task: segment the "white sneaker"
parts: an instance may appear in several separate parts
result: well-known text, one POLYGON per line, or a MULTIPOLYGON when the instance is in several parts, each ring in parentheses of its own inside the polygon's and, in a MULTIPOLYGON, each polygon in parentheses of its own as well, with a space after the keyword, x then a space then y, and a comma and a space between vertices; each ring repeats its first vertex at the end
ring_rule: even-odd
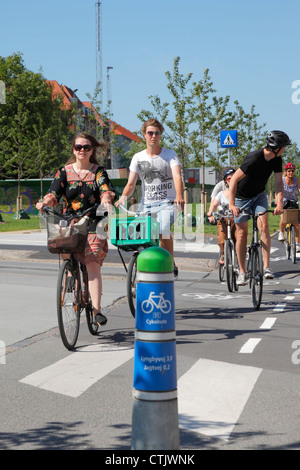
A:
POLYGON ((246 273, 242 272, 240 272, 237 279, 237 285, 242 286, 246 285, 247 284, 246 279, 246 273))
POLYGON ((266 268, 264 271, 264 278, 267 279, 272 279, 274 278, 274 274, 273 272, 270 268, 266 268))
POLYGON ((278 240, 280 241, 284 241, 284 232, 279 231, 278 240))

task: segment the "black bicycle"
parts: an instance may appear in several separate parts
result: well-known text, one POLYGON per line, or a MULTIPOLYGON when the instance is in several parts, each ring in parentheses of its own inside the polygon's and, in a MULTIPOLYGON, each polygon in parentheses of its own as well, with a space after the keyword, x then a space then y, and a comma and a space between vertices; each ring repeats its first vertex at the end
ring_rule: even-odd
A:
POLYGON ((246 276, 249 281, 249 285, 252 295, 252 300, 253 306, 257 311, 260 307, 262 298, 263 286, 263 278, 264 274, 263 267, 263 261, 261 245, 259 239, 259 234, 257 222, 258 218, 268 212, 273 213, 273 210, 268 210, 258 213, 249 213, 243 212, 244 215, 251 215, 253 223, 252 235, 252 239, 249 247, 248 248, 248 255, 246 272, 246 276))
MULTIPOLYGON (((85 265, 79 262, 76 256, 76 252, 82 252, 85 246, 87 235, 88 214, 92 211, 96 211, 98 206, 96 205, 85 211, 80 216, 62 214, 49 207, 44 207, 44 212, 46 213, 48 242, 48 248, 51 253, 55 253, 61 255, 68 254, 68 259, 64 259, 60 265, 58 276, 56 298, 58 323, 61 338, 64 345, 68 350, 74 349, 78 338, 81 312, 85 310, 87 324, 89 331, 92 335, 97 335, 99 326, 93 320, 93 309, 88 284, 88 274, 85 265)), ((106 217, 107 214, 103 214, 99 219, 106 217)))

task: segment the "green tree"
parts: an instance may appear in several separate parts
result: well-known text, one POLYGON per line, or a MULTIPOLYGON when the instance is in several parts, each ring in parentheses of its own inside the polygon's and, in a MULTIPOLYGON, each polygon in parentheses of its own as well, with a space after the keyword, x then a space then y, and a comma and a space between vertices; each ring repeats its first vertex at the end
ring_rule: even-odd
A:
POLYGON ((54 166, 60 162, 70 144, 70 113, 62 107, 61 99, 52 99, 52 91, 41 73, 35 73, 26 69, 21 54, 14 54, 6 58, 0 56, 0 78, 6 85, 6 104, 0 106, 0 162, 1 178, 18 177, 18 198, 20 194, 20 178, 43 176, 54 172, 54 166))
MULTIPOLYGON (((192 77, 192 72, 184 76, 179 70, 180 57, 175 57, 173 64, 173 68, 172 72, 168 71, 165 74, 167 81, 167 85, 172 101, 170 111, 170 104, 166 102, 162 102, 158 95, 149 97, 156 117, 162 123, 165 128, 162 143, 165 143, 176 151, 181 162, 183 171, 187 164, 192 151, 191 140, 191 127, 192 121, 191 114, 192 96, 190 90, 187 89, 192 77)), ((139 119, 143 122, 154 116, 150 111, 142 110, 138 115, 139 119)))

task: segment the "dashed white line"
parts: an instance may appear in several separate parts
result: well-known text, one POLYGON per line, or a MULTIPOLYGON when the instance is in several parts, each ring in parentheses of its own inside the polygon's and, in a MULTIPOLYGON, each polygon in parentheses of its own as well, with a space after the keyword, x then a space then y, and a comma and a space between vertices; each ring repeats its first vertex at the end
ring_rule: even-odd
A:
POLYGON ((283 311, 286 306, 286 304, 277 304, 273 310, 274 311, 276 312, 283 311))
POLYGON ((244 345, 240 350, 239 353, 248 354, 252 353, 253 352, 255 348, 261 340, 261 338, 250 338, 244 345))
POLYGON ((276 322, 277 318, 273 318, 269 317, 265 319, 263 323, 260 327, 260 329, 271 329, 275 322, 276 322))

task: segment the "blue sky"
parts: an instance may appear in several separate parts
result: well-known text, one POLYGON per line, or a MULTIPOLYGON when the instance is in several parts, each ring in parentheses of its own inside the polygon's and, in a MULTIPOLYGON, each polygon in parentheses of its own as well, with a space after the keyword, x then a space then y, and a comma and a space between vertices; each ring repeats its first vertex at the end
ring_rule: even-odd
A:
MULTIPOLYGON (((180 56, 180 70, 184 75, 192 71, 194 82, 202 79, 204 69, 208 68, 218 96, 230 95, 232 103, 236 99, 246 111, 254 104, 261 123, 266 122, 266 130, 279 129, 286 131, 300 148, 300 104, 296 104, 300 97, 300 69, 299 65, 300 39, 299 28, 300 0, 152 0, 148 3, 140 0, 102 0, 102 57, 104 88, 104 102, 106 97, 106 67, 110 67, 113 118, 120 124, 132 131, 139 131, 141 124, 136 115, 143 108, 152 109, 147 96, 156 94, 169 101, 166 85, 165 71, 172 70, 174 57, 180 56), (297 89, 292 89, 292 83, 298 80, 297 89)), ((5 57, 15 52, 22 52, 25 66, 36 73, 42 68, 45 77, 78 90, 77 94, 81 100, 86 100, 86 92, 93 94, 96 80, 96 57, 95 0, 15 0, 11 2, 0 0, 0 55, 5 57)))

